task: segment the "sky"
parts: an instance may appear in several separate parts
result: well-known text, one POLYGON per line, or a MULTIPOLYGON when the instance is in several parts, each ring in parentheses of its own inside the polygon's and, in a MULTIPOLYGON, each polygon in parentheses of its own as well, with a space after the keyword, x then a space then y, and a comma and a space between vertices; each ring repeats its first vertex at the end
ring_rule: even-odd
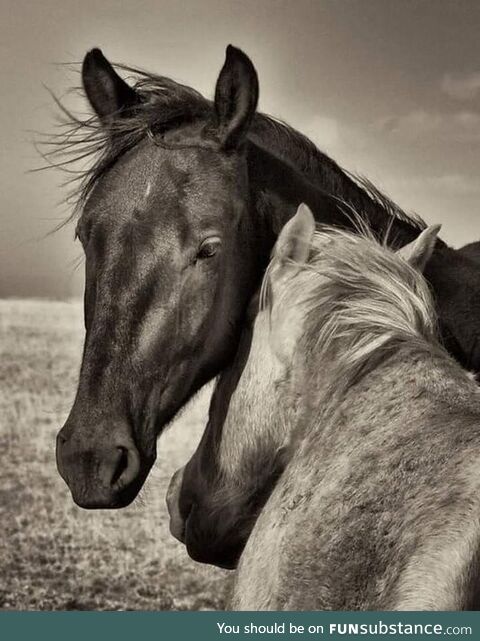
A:
POLYGON ((138 66, 186 83, 211 98, 228 42, 240 47, 250 56, 260 74, 260 110, 281 118, 313 139, 319 147, 348 169, 367 176, 406 210, 415 211, 429 222, 442 223, 442 238, 455 247, 480 238, 480 2, 474 0, 142 0, 0 0, 0 77, 2 85, 0 108, 0 296, 68 298, 82 294, 83 278, 80 244, 73 242, 73 225, 48 235, 70 212, 63 202, 67 190, 60 185, 66 177, 57 171, 28 172, 42 164, 32 143, 33 131, 52 132, 55 125, 55 108, 46 85, 75 109, 87 109, 67 91, 80 80, 74 69, 57 63, 80 62, 87 50, 98 45, 110 60, 138 66))

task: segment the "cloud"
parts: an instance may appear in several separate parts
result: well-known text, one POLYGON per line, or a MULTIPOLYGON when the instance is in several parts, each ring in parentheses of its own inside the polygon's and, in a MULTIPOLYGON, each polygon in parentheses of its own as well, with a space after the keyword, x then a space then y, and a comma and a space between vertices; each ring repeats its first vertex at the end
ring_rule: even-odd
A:
POLYGON ((404 115, 387 117, 377 122, 377 129, 384 134, 410 141, 424 141, 426 137, 442 142, 457 142, 461 143, 480 142, 480 114, 472 111, 461 111, 453 113, 431 112, 420 109, 404 115))
POLYGON ((461 174, 445 174, 447 175, 429 178, 429 184, 435 189, 437 188, 445 191, 452 195, 469 195, 478 194, 480 191, 480 179, 474 177, 461 174))
POLYGON ((363 154, 366 149, 370 149, 372 141, 369 135, 368 127, 361 128, 345 121, 341 121, 329 116, 318 114, 308 121, 299 125, 298 129, 317 145, 319 149, 331 156, 335 161, 340 163, 347 162, 363 154))
POLYGON ((448 95, 458 100, 466 101, 475 98, 478 93, 480 96, 480 71, 467 74, 446 74, 443 78, 441 84, 442 90, 448 95))
POLYGON ((432 192, 444 196, 468 196, 480 194, 480 180, 476 177, 464 174, 454 173, 456 174, 444 174, 436 176, 416 177, 411 177, 404 180, 398 178, 398 184, 403 188, 432 192))
POLYGON ((328 151, 336 148, 341 143, 341 129, 338 121, 333 118, 321 115, 317 115, 302 128, 302 132, 323 150, 328 151))

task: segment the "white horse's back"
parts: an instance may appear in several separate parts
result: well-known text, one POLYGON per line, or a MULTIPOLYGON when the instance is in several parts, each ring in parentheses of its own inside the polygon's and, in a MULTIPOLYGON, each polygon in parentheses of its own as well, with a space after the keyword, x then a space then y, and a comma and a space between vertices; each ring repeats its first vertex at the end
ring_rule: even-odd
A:
POLYGON ((325 422, 321 411, 305 432, 302 441, 259 518, 247 544, 238 570, 232 603, 234 609, 305 610, 448 610, 471 609, 475 601, 479 574, 480 519, 480 406, 477 388, 464 372, 443 353, 412 363, 412 351, 407 347, 403 358, 401 352, 358 385, 351 399, 337 407, 325 422), (429 374, 443 372, 443 376, 433 381, 429 374))

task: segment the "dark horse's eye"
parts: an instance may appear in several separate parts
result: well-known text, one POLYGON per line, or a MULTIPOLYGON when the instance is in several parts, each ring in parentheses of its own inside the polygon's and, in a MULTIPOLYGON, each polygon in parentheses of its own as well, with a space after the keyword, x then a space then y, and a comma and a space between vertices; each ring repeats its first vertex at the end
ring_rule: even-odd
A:
POLYGON ((213 257, 217 252, 220 247, 221 243, 220 238, 215 236, 206 239, 202 244, 197 254, 197 259, 203 259, 213 257))

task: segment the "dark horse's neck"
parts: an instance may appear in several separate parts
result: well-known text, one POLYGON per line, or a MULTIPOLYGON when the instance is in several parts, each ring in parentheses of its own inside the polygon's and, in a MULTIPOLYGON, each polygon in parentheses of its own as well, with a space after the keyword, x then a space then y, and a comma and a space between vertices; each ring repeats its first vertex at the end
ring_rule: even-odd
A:
MULTIPOLYGON (((305 136, 287 125, 262 114, 257 114, 249 138, 257 148, 263 149, 273 168, 273 158, 279 159, 280 163, 294 169, 297 176, 301 177, 305 183, 311 183, 314 187, 334 197, 340 198, 345 201, 357 212, 366 217, 370 217, 370 222, 388 220, 394 215, 399 219, 408 220, 410 217, 369 183, 365 181, 365 186, 337 164, 334 160, 320 150, 305 136)), ((413 219, 405 227, 415 226, 413 219)), ((283 173, 280 168, 278 174, 283 173)))
POLYGON ((317 186, 296 170, 289 164, 261 147, 251 143, 248 150, 248 162, 251 189, 253 193, 257 220, 261 220, 265 227, 267 245, 273 245, 282 227, 293 214, 300 203, 304 202, 309 206, 318 222, 336 227, 353 228, 355 224, 353 212, 367 224, 369 228, 381 237, 388 233, 393 242, 401 246, 411 241, 418 236, 420 229, 415 221, 393 215, 383 203, 374 199, 337 166, 339 174, 336 181, 337 189, 331 192, 317 186), (340 175, 343 176, 344 186, 340 187, 340 175), (342 193, 341 199, 337 194, 342 193))

